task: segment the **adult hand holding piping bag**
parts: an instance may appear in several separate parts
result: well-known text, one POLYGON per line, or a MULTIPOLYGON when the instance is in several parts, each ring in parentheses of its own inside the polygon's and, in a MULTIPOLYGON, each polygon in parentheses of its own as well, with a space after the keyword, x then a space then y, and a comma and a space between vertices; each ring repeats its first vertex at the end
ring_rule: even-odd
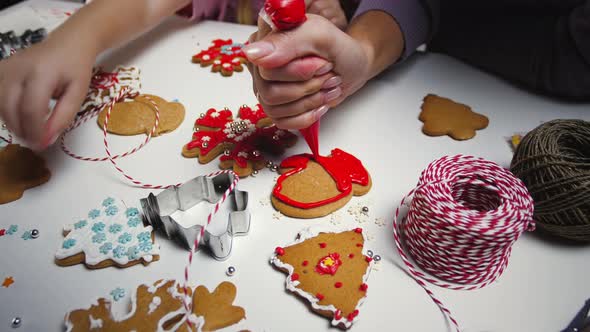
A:
MULTIPOLYGON (((398 60, 404 48, 404 42, 400 28, 392 16, 384 12, 375 10, 366 12, 354 19, 344 31, 322 16, 307 13, 307 19, 300 25, 294 24, 272 29, 262 16, 258 21, 259 30, 250 37, 249 44, 244 50, 249 62, 248 66, 253 78, 253 89, 268 116, 273 120, 278 127, 286 129, 300 129, 309 127, 317 121, 330 109, 335 107, 357 91, 370 79, 398 60)), ((298 1, 302 7, 303 0, 296 1, 279 0, 266 2, 282 5, 285 10, 293 9, 298 1)))

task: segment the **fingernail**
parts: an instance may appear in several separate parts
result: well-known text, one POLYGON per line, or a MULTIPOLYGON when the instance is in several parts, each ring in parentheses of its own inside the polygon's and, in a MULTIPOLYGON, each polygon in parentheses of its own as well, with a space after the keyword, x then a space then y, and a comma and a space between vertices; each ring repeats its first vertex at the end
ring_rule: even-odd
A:
POLYGON ((327 103, 328 103, 338 98, 342 95, 342 89, 339 87, 333 88, 335 89, 330 90, 324 94, 324 102, 327 103))
POLYGON ((332 63, 328 63, 326 64, 316 71, 315 76, 320 76, 329 72, 333 69, 333 65, 332 63))
POLYGON ((329 106, 325 105, 323 105, 314 111, 314 113, 315 121, 319 120, 329 109, 329 106))
POLYGON ((322 86, 322 89, 330 89, 334 88, 338 86, 342 83, 342 78, 339 76, 335 76, 325 81, 322 86))
POLYGON ((272 53, 275 49, 273 44, 268 42, 256 42, 251 44, 247 45, 243 48, 243 51, 249 60, 256 60, 266 56, 272 53))

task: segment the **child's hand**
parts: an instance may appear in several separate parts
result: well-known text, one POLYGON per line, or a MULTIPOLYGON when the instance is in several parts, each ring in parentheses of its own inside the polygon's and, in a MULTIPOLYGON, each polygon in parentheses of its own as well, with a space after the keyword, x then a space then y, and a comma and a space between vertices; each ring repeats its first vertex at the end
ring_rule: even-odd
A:
POLYGON ((54 44, 49 40, 17 53, 8 59, 0 62, 0 117, 11 131, 31 147, 37 149, 43 149, 52 144, 69 124, 80 109, 81 104, 86 95, 92 71, 95 56, 77 46, 75 41, 62 42, 54 44), (58 101, 53 111, 49 114, 49 103, 52 98, 58 101))
POLYGON ((348 23, 344 11, 341 6, 339 0, 311 0, 311 1, 307 8, 307 13, 319 15, 329 20, 339 28, 342 30, 346 27, 348 23))
POLYGON ((321 117, 330 107, 334 107, 363 86, 369 78, 369 58, 364 46, 341 30, 323 16, 309 14, 308 19, 302 26, 290 31, 273 32, 259 19, 260 30, 251 37, 250 42, 244 50, 249 60, 248 66, 253 77, 254 91, 267 114, 277 126, 286 129, 301 129, 309 126, 321 117))

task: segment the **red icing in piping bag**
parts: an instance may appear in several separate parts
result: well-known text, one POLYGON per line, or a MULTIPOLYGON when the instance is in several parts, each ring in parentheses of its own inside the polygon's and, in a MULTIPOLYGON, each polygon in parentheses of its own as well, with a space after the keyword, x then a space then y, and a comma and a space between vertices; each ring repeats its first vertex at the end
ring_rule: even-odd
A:
MULTIPOLYGON (((303 24, 306 20, 305 10, 306 6, 304 0, 266 0, 265 4, 260 14, 263 19, 275 30, 288 30, 293 29, 303 24)), ((313 154, 315 160, 319 158, 319 129, 320 123, 319 120, 307 128, 299 130, 305 139, 313 154)))

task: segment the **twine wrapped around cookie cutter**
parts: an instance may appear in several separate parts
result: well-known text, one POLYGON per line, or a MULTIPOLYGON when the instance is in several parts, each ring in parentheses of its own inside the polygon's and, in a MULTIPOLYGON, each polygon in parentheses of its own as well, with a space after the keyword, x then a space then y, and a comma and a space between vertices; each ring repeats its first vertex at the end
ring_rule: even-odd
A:
MULTIPOLYGON (((140 200, 141 205, 148 223, 152 225, 154 229, 163 231, 169 239, 172 239, 187 249, 197 250, 200 248, 193 248, 195 240, 201 231, 202 225, 193 225, 187 228, 172 218, 172 214, 177 211, 187 211, 203 201, 214 203, 218 202, 226 190, 232 183, 235 175, 230 173, 223 173, 213 177, 203 176, 196 177, 180 186, 167 188, 155 196, 152 192, 147 197, 140 200)), ((231 253, 234 236, 245 235, 249 232, 250 224, 250 214, 248 210, 248 192, 235 189, 228 197, 226 204, 231 204, 231 210, 226 231, 218 235, 212 234, 209 230, 205 230, 202 243, 211 253, 214 258, 221 261, 227 259, 231 253)))

